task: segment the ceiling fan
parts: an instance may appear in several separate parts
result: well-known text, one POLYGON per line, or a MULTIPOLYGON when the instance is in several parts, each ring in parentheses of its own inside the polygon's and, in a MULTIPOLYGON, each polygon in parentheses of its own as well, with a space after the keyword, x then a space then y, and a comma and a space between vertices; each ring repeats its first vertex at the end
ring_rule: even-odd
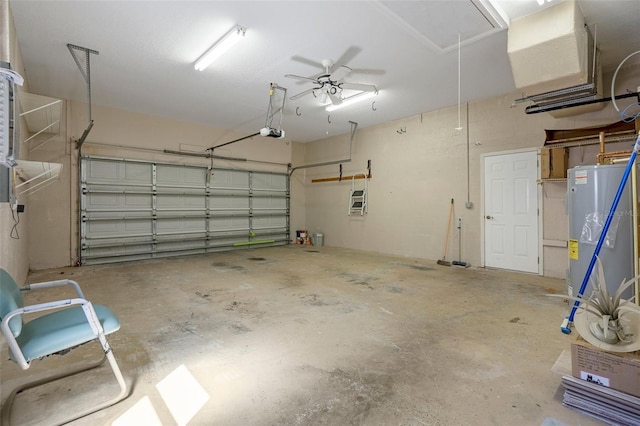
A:
POLYGON ((313 78, 300 76, 292 74, 285 75, 285 77, 312 82, 318 86, 306 90, 289 98, 295 100, 312 93, 316 98, 320 98, 321 103, 326 103, 328 97, 333 105, 337 105, 341 104, 343 99, 342 94, 342 90, 352 90, 364 92, 373 92, 377 90, 375 85, 346 82, 342 80, 353 70, 345 65, 334 66, 334 61, 327 59, 323 59, 322 64, 325 71, 319 75, 313 78))

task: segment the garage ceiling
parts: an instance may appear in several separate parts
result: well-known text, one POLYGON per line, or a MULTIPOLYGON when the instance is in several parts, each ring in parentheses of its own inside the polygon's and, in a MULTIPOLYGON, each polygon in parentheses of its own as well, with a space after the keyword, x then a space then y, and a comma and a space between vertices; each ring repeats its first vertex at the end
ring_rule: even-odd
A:
MULTIPOLYGON (((93 104, 106 106, 223 127, 235 131, 253 133, 264 125, 270 82, 287 88, 290 97, 313 85, 284 77, 285 73, 313 77, 322 72, 318 64, 325 58, 354 69, 346 81, 376 85, 380 94, 373 100, 328 113, 317 99, 310 95, 287 103, 282 126, 290 140, 306 142, 350 131, 348 120, 357 121, 362 128, 458 104, 458 33, 461 38, 461 102, 465 102, 508 93, 515 89, 507 54, 507 30, 500 27, 500 18, 483 7, 488 0, 408 1, 45 1, 10 0, 30 88, 33 93, 65 99, 86 100, 86 85, 65 44, 71 43, 101 52, 91 58, 93 104), (245 40, 203 72, 194 71, 193 62, 236 23, 247 28, 245 40)), ((609 72, 640 45, 640 2, 636 0, 578 0, 588 25, 597 27, 597 37, 604 69, 609 72)), ((539 6, 536 0, 492 0, 507 20, 522 17, 550 5, 539 6)), ((636 59, 627 66, 638 66, 636 59)))

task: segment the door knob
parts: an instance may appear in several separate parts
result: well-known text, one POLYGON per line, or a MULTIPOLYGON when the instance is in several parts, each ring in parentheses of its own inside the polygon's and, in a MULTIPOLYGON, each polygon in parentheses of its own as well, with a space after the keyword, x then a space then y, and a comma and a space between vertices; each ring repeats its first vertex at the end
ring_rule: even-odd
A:
POLYGON ((493 216, 488 215, 487 214, 486 219, 491 220, 489 219, 493 219, 493 216))

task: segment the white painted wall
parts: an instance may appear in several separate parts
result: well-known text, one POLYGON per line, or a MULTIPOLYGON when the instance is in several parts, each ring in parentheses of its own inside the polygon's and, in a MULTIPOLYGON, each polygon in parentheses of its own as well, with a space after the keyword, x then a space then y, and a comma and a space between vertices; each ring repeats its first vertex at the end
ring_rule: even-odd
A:
POLYGON ((62 171, 58 179, 35 191, 28 196, 28 205, 24 215, 28 221, 29 235, 29 268, 35 270, 70 265, 70 240, 72 236, 69 215, 71 204, 71 146, 67 143, 65 110, 64 105, 62 109, 60 132, 44 143, 40 139, 36 138, 23 144, 23 150, 28 151, 28 157, 30 161, 38 161, 62 164, 62 171))
MULTIPOLYGON (((484 219, 480 189, 482 184, 481 154, 521 149, 543 147, 546 129, 566 129, 595 126, 619 121, 619 116, 609 104, 601 111, 556 120, 547 114, 525 115, 523 106, 512 107, 512 102, 521 95, 514 93, 509 95, 469 103, 469 141, 467 145, 466 129, 455 131, 458 124, 457 106, 427 113, 379 126, 358 130, 353 147, 353 162, 343 164, 345 175, 364 171, 368 159, 372 161, 372 178, 369 183, 369 213, 364 217, 347 215, 347 204, 351 182, 310 183, 315 178, 338 176, 338 165, 309 169, 305 178, 306 198, 306 228, 312 232, 323 231, 325 245, 342 247, 436 260, 442 258, 450 199, 455 199, 455 218, 462 217, 462 259, 476 266, 480 265, 482 252, 481 229, 484 219), (469 198, 473 205, 471 209, 464 208, 467 197, 467 147, 469 154, 469 198)), ((567 222, 564 210, 563 186, 552 188, 545 185, 544 239, 567 240, 567 222)), ((348 157, 348 135, 339 135, 304 145, 306 164, 348 157)), ((545 247, 543 251, 544 275, 564 278, 567 263, 566 248, 545 247)), ((458 259, 457 230, 453 226, 447 259, 458 259)), ((595 157, 571 154, 572 165, 595 163, 595 157)), ((628 84, 633 91, 638 79, 620 77, 618 93, 628 84)), ((348 111, 343 111, 339 117, 335 112, 331 120, 348 119, 348 111)), ((466 109, 463 105, 461 123, 466 128, 466 109)))
MULTIPOLYGON (((6 270, 19 284, 23 283, 29 270, 28 249, 29 231, 25 214, 20 215, 20 222, 15 229, 19 238, 12 238, 12 230, 16 224, 17 216, 15 221, 9 203, 0 203, 0 267, 6 270)), ((13 70, 25 76, 22 58, 8 1, 0 0, 0 36, 0 60, 10 63, 13 70)), ((28 84, 26 80, 22 90, 28 90, 28 84)), ((19 199, 20 204, 27 204, 27 200, 19 199)), ((24 152, 20 152, 24 157, 24 152)))

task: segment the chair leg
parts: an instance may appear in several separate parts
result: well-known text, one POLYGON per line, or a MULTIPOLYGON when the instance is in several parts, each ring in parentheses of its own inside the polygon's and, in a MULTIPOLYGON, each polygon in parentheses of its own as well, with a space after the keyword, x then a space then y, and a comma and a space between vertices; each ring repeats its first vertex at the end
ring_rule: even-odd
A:
POLYGON ((60 425, 65 424, 101 410, 110 406, 114 405, 124 399, 128 396, 128 391, 126 383, 112 351, 109 349, 99 361, 47 377, 24 384, 16 388, 10 393, 2 407, 2 415, 1 424, 4 426, 9 426, 12 405, 17 393, 43 385, 63 378, 71 376, 102 366, 107 359, 120 388, 120 392, 116 397, 85 410, 55 424, 60 425))

